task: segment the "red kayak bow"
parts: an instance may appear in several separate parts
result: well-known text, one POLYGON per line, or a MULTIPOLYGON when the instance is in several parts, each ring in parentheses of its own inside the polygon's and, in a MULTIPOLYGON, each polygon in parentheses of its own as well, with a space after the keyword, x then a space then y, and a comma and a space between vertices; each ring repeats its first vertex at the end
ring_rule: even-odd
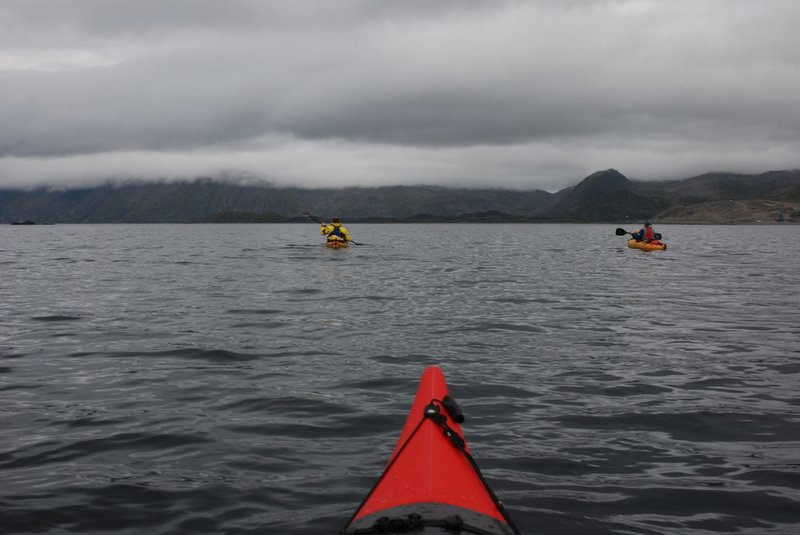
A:
POLYGON ((383 474, 354 514, 341 533, 351 535, 406 533, 422 534, 445 533, 470 533, 488 535, 518 535, 519 532, 484 479, 470 452, 459 424, 465 418, 449 393, 443 373, 437 366, 430 366, 423 374, 412 406, 394 451, 383 474))

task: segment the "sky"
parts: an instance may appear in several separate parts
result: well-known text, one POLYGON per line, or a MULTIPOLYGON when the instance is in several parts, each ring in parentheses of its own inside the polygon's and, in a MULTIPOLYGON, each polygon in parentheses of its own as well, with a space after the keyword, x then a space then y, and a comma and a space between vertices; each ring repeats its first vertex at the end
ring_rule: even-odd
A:
POLYGON ((800 168, 800 3, 796 0, 225 0, 0 0, 0 187, 71 187, 134 179, 183 180, 204 177, 305 187, 385 186, 407 184, 556 190, 572 185, 596 171, 613 168, 636 180, 680 179, 712 171, 752 173, 800 168))

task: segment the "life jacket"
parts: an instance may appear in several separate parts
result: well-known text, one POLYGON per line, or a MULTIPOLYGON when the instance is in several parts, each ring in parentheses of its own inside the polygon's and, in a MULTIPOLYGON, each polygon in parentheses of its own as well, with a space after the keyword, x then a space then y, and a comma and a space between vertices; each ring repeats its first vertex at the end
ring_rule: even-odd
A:
POLYGON ((644 240, 648 242, 652 241, 656 241, 656 239, 655 234, 651 226, 647 226, 649 227, 644 227, 644 237, 643 235, 644 240))
POLYGON ((333 229, 328 235, 328 239, 337 238, 342 241, 347 241, 346 237, 341 230, 341 224, 331 224, 333 229))

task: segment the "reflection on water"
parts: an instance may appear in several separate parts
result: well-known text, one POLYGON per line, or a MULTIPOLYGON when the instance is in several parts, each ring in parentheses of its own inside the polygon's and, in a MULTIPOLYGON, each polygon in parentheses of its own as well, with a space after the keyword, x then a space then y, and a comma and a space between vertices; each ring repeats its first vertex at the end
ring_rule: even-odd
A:
POLYGON ((371 487, 391 452, 424 367, 440 364, 468 419, 463 427, 479 464, 524 533, 794 533, 800 520, 800 390, 800 324, 798 320, 797 227, 738 227, 660 226, 670 250, 650 253, 628 249, 611 225, 348 225, 361 246, 332 251, 321 246, 315 225, 115 225, 0 228, 0 475, 0 524, 7 533, 142 533, 335 533, 371 487))

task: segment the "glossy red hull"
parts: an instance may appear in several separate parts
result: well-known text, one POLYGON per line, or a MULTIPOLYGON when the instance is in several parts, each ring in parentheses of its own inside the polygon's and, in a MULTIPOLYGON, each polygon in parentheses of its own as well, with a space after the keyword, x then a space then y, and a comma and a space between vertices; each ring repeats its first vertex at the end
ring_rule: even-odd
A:
POLYGON ((459 518, 472 526, 479 526, 487 533, 504 535, 516 533, 502 507, 486 484, 472 458, 459 425, 442 401, 449 397, 447 385, 440 369, 432 365, 423 373, 414 401, 394 451, 383 475, 354 515, 344 533, 371 533, 370 529, 378 529, 375 533, 399 533, 403 531, 381 531, 375 525, 395 521, 398 526, 422 518, 423 523, 415 533, 459 533, 456 526, 443 524, 448 518, 452 522, 459 518))

